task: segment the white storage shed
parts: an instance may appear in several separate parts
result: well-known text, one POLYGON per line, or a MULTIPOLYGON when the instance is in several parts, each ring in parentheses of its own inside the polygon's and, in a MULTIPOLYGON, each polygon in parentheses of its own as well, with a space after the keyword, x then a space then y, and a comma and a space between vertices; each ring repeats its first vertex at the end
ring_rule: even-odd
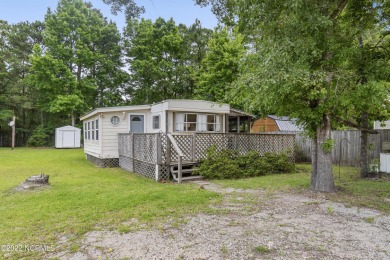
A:
POLYGON ((55 137, 55 147, 58 148, 80 148, 80 137, 81 129, 71 126, 63 126, 65 127, 56 128, 55 137))

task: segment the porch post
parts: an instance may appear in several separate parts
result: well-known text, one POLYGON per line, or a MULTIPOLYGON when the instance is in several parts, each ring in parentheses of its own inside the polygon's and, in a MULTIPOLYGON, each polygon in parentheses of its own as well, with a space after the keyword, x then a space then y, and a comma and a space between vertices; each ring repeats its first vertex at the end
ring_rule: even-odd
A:
POLYGON ((169 138, 167 138, 167 144, 166 157, 167 155, 166 159, 166 163, 168 166, 171 162, 171 142, 169 138))
POLYGON ((132 160, 133 171, 135 174, 135 166, 134 151, 134 146, 135 148, 134 143, 134 139, 135 141, 134 137, 134 133, 132 133, 132 152, 131 156, 132 160))
POLYGON ((192 150, 191 157, 191 161, 194 162, 196 161, 196 133, 193 133, 192 138, 192 150))
POLYGON ((182 156, 178 155, 178 183, 181 183, 182 181, 182 156))
POLYGON ((159 133, 157 134, 156 135, 156 151, 156 177, 155 175, 156 181, 158 181, 160 180, 161 172, 162 156, 161 149, 161 134, 159 133))

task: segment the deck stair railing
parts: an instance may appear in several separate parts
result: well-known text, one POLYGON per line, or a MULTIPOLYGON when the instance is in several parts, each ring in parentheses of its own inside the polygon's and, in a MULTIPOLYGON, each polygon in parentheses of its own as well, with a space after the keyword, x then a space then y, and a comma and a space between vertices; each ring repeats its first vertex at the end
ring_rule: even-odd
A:
POLYGON ((180 183, 181 183, 182 179, 182 159, 184 156, 183 152, 182 152, 172 134, 167 134, 167 136, 169 140, 170 143, 176 152, 178 156, 178 173, 177 182, 180 183))

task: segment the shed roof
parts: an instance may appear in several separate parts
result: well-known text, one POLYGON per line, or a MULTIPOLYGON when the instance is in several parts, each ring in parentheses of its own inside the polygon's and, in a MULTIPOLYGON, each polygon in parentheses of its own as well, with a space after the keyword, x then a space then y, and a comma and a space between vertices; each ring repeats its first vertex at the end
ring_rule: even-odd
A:
POLYGON ((294 118, 290 118, 286 116, 282 116, 268 115, 268 117, 274 119, 279 129, 279 131, 303 131, 302 127, 298 126, 295 122, 296 122, 296 119, 294 118))
POLYGON ((57 128, 55 129, 57 130, 80 130, 80 128, 75 127, 71 126, 67 125, 69 126, 65 126, 57 128))

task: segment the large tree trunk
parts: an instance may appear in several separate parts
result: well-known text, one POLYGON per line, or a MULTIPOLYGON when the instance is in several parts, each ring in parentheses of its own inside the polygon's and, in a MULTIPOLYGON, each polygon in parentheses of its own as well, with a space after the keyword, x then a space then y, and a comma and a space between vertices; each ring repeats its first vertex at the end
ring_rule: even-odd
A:
POLYGON ((330 151, 325 151, 323 146, 326 141, 331 139, 331 119, 330 114, 325 114, 322 120, 321 126, 317 128, 316 139, 316 144, 313 148, 316 150, 311 153, 315 156, 312 159, 312 164, 313 168, 311 184, 311 189, 315 191, 330 192, 335 192, 335 188, 332 170, 332 160, 330 151))
MULTIPOLYGON (((361 138, 360 159, 360 174, 361 178, 365 178, 368 176, 369 170, 369 165, 368 142, 369 134, 366 130, 362 130, 361 133, 361 138)), ((361 125, 363 129, 365 129, 369 128, 368 116, 368 112, 363 112, 361 116, 361 125)))
POLYGON ((312 167, 311 180, 311 187, 314 187, 316 178, 317 178, 317 151, 318 147, 317 142, 317 136, 316 136, 312 139, 311 144, 311 163, 312 167))

